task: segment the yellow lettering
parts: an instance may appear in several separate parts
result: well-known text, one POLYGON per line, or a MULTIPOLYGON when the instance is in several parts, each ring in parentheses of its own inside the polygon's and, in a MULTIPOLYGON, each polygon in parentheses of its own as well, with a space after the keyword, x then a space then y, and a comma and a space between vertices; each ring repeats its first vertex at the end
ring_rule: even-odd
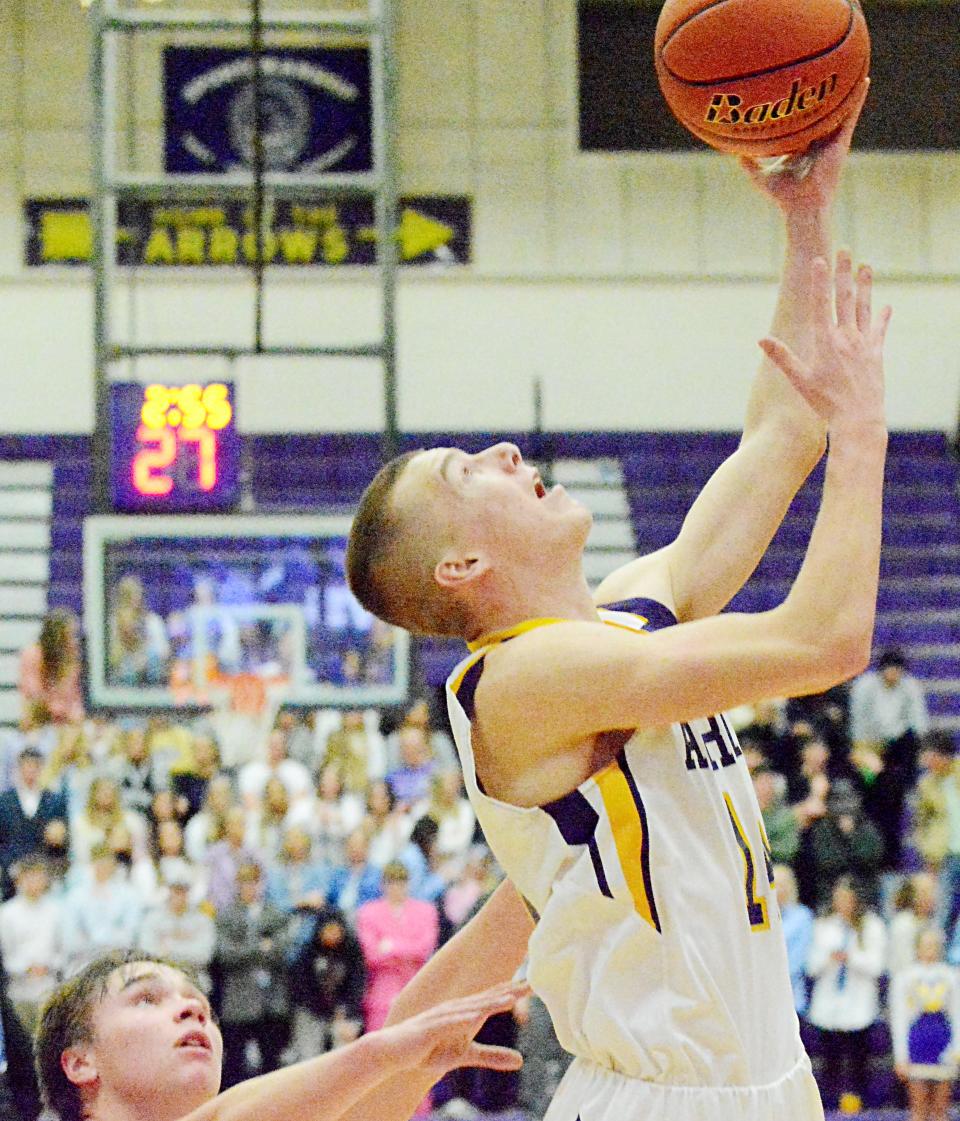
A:
POLYGON ((291 220, 296 225, 311 225, 326 226, 336 223, 338 216, 336 205, 311 207, 296 205, 291 208, 291 220))
POLYGON ((183 226, 178 229, 176 239, 177 260, 179 264, 184 265, 203 264, 205 260, 205 237, 203 229, 195 226, 183 226))
POLYGON ((228 226, 216 226, 210 231, 209 246, 209 259, 212 264, 234 264, 237 260, 239 244, 239 239, 235 230, 228 226))
POLYGON ((288 263, 308 263, 313 260, 317 245, 318 237, 316 230, 295 228, 280 230, 279 235, 281 250, 284 260, 288 263))
MULTIPOLYGON (((277 238, 271 231, 262 236, 262 259, 264 263, 269 263, 275 257, 277 250, 277 238)), ((257 258, 257 238, 253 232, 248 232, 243 235, 242 244, 244 255, 249 262, 254 262, 257 258)))
POLYGON ((340 264, 346 259, 349 253, 349 246, 347 242, 345 232, 342 227, 334 225, 324 230, 322 241, 322 255, 326 264, 340 264))
POLYGON ((144 263, 149 264, 174 264, 175 258, 174 247, 169 232, 162 228, 153 228, 144 250, 144 263))

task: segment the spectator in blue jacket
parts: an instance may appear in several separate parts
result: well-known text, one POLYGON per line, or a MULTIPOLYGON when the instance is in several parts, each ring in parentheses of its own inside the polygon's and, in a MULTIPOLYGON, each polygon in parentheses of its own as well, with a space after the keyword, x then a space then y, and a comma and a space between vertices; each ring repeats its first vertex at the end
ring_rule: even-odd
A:
POLYGON ((348 836, 345 848, 347 864, 334 870, 331 879, 328 901, 351 919, 359 906, 380 897, 382 893, 381 870, 368 861, 368 843, 365 835, 360 829, 348 836))

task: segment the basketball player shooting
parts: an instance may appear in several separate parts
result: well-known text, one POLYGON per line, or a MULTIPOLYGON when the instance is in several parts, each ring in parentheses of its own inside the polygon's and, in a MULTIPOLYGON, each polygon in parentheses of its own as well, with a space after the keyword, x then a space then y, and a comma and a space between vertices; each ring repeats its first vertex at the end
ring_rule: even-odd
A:
MULTIPOLYGON (((738 449, 707 482, 672 544, 613 573, 591 597, 581 566, 591 515, 558 486, 548 491, 514 445, 503 442, 475 455, 447 447, 407 454, 384 467, 363 496, 351 534, 347 568, 353 592, 377 616, 416 632, 461 636, 471 650, 447 681, 448 704, 468 792, 489 843, 515 888, 502 886, 487 904, 486 937, 470 933, 427 965, 395 1011, 400 1016, 477 980, 508 976, 523 954, 521 895, 538 919, 529 940, 529 980, 551 1013, 559 1040, 575 1057, 546 1115, 549 1121, 808 1121, 823 1118, 819 1095, 799 1037, 766 840, 748 771, 723 710, 760 699, 819 692, 858 673, 869 660, 878 580, 885 447, 882 353, 889 312, 872 313, 871 272, 840 252, 831 277, 829 214, 867 82, 841 132, 821 149, 807 178, 752 176, 784 213, 787 249, 781 289, 738 449), (719 614, 751 574, 829 439, 822 503, 802 566, 783 604, 760 614, 719 614)), ((423 1086, 394 1087, 415 1105, 423 1086)))

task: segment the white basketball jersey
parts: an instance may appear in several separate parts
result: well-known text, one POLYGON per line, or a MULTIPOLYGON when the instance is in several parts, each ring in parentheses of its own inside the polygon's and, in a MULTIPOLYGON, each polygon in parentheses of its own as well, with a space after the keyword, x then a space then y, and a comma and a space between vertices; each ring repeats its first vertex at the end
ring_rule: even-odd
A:
MULTIPOLYGON (((449 712, 468 792, 490 848, 538 918, 529 946, 529 982, 549 1009, 560 1042, 569 1052, 628 1076, 678 1087, 765 1086, 792 1070, 803 1055, 765 835, 751 779, 735 735, 723 715, 631 736, 617 759, 557 801, 532 808, 517 807, 487 796, 478 786, 471 742, 473 699, 487 653, 494 645, 554 620, 534 620, 476 643, 446 683, 449 712)), ((604 623, 641 632, 677 622, 665 606, 649 600, 634 600, 600 611, 604 623)))

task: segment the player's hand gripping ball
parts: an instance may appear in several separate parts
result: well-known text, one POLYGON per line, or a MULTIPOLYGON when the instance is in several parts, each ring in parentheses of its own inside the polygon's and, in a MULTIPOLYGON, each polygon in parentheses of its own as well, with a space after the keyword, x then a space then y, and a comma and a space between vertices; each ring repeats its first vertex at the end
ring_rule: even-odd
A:
POLYGON ((852 106, 859 84, 869 71, 870 37, 858 0, 666 0, 656 26, 655 65, 662 91, 674 115, 693 134, 715 148, 743 156, 764 157, 801 153, 814 141, 835 132, 852 106))

